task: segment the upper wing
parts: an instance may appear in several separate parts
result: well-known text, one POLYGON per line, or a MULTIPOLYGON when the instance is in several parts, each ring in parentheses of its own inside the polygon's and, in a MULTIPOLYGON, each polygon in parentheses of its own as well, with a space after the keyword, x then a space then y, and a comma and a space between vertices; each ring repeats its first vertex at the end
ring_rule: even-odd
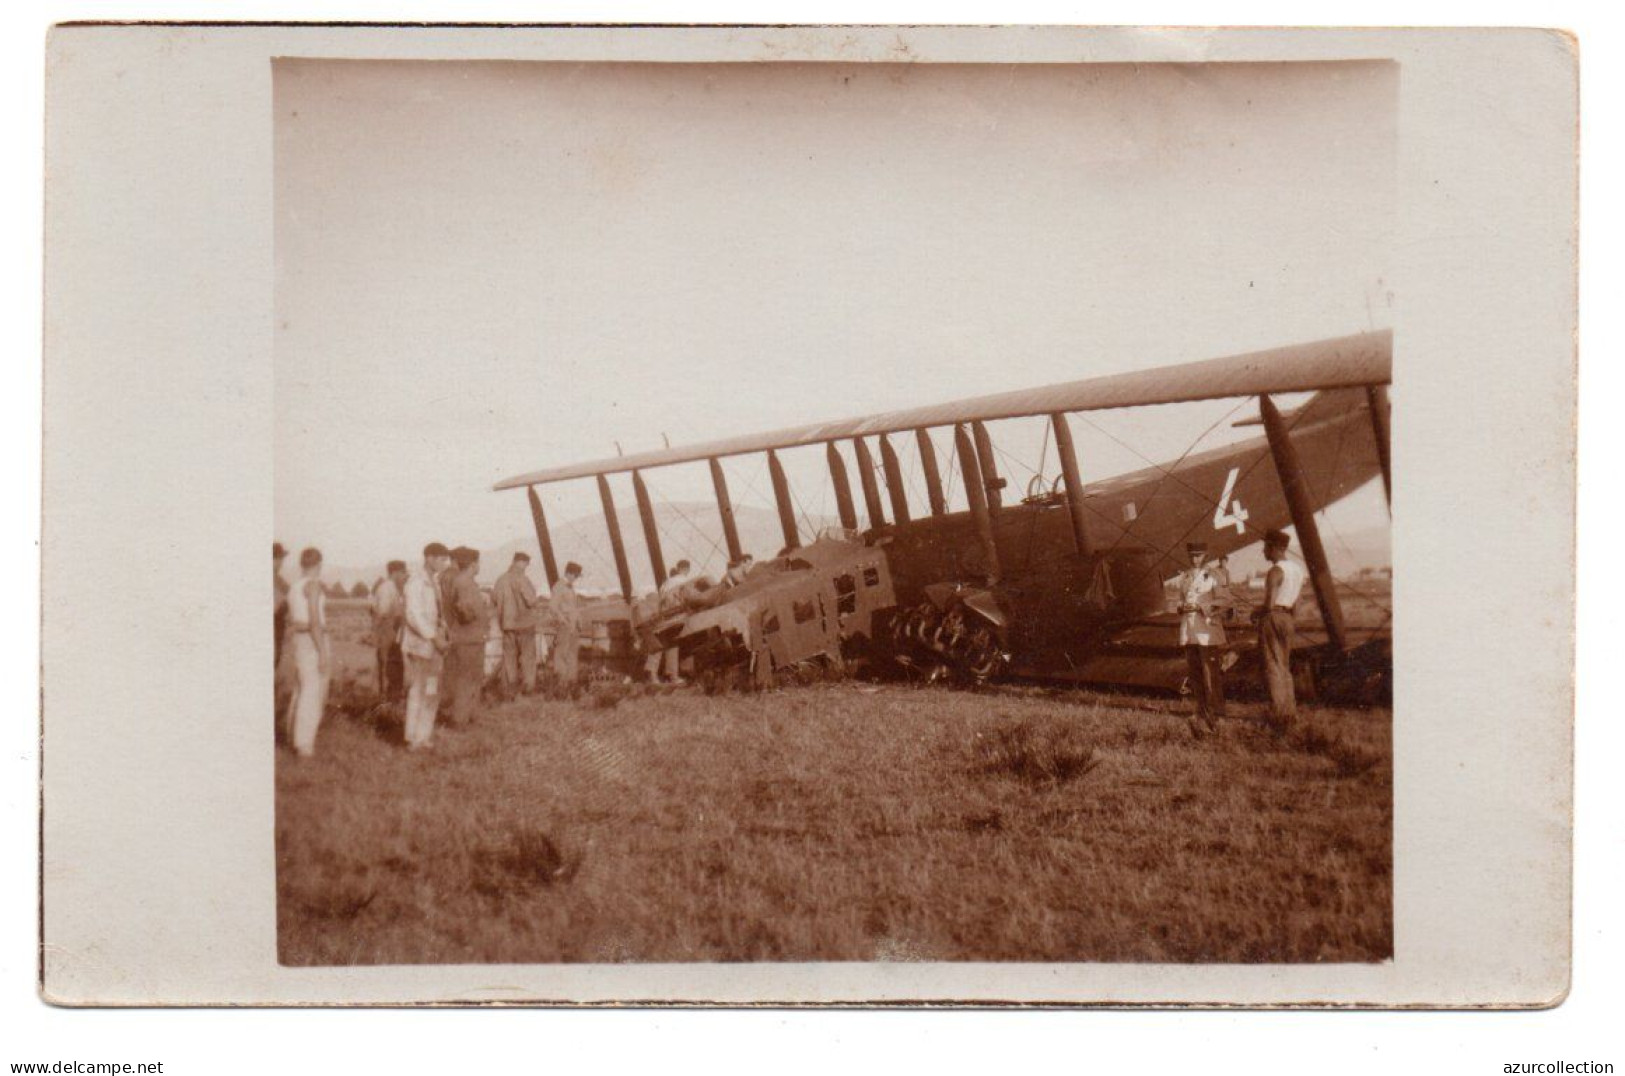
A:
POLYGON ((537 471, 504 479, 493 488, 500 490, 805 445, 906 430, 1037 415, 1388 383, 1391 379, 1391 332, 1382 331, 1174 366, 972 398, 930 406, 622 456, 537 471))

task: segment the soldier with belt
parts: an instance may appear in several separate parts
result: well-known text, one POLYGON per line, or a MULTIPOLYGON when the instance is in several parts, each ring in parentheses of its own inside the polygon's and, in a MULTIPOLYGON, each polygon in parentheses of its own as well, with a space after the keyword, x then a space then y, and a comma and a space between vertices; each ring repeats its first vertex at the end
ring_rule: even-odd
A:
POLYGON ((1185 547, 1192 566, 1178 577, 1179 645, 1185 649, 1189 679, 1196 703, 1195 717, 1211 732, 1216 728, 1216 719, 1225 715, 1221 651, 1227 641, 1218 605, 1220 582, 1218 575, 1206 564, 1207 546, 1200 542, 1191 542, 1185 547))

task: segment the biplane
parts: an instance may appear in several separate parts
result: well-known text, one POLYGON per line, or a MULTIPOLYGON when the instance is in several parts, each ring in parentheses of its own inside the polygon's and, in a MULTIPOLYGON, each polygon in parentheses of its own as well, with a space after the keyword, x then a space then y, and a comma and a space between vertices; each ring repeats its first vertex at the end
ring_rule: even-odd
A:
MULTIPOLYGON (((539 489, 555 483, 593 478, 597 484, 623 596, 631 602, 632 581, 609 478, 629 474, 656 583, 667 579, 654 508, 643 473, 684 462, 708 462, 727 555, 736 561, 742 553, 722 459, 765 456, 785 547, 733 592, 705 594, 658 627, 662 646, 676 646, 698 667, 746 663, 758 680, 810 658, 863 657, 975 681, 1005 676, 1086 683, 1159 684, 1177 652, 1163 586, 1185 567, 1185 543, 1200 539, 1217 558, 1258 542, 1269 529, 1294 527, 1319 614, 1320 630, 1304 633, 1294 655, 1307 688, 1350 683, 1366 694, 1386 689, 1392 651, 1387 631, 1348 625, 1315 514, 1378 477, 1391 498, 1388 386, 1391 380, 1391 333, 1381 331, 1287 347, 551 468, 505 479, 495 490, 526 489, 547 581, 557 581, 557 566, 539 489), (1086 481, 1068 416, 1075 413, 1229 398, 1256 402, 1258 436, 1124 474, 1086 481), (987 424, 1009 418, 1048 422, 1059 468, 1052 481, 1036 474, 1019 499, 1008 496, 987 424), (813 536, 800 527, 780 451, 822 445, 840 525, 813 536), (967 508, 950 512, 934 438, 946 435, 967 508), (924 504, 910 502, 900 462, 910 440, 918 456, 924 504), (1304 405, 1283 411, 1276 397, 1313 392, 1304 405), (858 493, 854 493, 843 445, 855 459, 858 493)), ((1247 668, 1254 640, 1245 625, 1231 633, 1233 655, 1247 668)))

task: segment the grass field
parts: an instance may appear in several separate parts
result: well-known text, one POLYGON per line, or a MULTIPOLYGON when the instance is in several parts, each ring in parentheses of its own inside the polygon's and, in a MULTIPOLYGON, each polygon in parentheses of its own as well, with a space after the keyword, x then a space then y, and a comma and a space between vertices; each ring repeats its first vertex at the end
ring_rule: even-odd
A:
POLYGON ((1224 722, 1216 736, 1193 738, 1177 700, 1007 688, 978 693, 837 681, 760 695, 604 692, 576 702, 529 699, 492 708, 471 727, 438 730, 432 753, 402 750, 398 715, 355 711, 330 713, 310 761, 278 752, 276 805, 280 960, 293 965, 468 962, 840 960, 1144 961, 1378 961, 1392 955, 1390 715, 1385 711, 1314 710, 1285 742, 1240 719, 1224 722))

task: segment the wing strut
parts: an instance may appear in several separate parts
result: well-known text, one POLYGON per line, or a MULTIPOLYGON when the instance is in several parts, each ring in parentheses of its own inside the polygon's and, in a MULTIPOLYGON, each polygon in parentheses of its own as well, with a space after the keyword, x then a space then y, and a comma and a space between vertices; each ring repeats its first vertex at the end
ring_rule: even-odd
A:
POLYGON ((985 489, 985 496, 990 511, 996 513, 1002 509, 1002 490, 1006 483, 998 473, 992 442, 984 422, 978 420, 971 423, 977 455, 985 489))
POLYGON ((848 531, 856 531, 859 527, 846 467, 835 441, 827 442, 827 457, 841 526, 848 531))
POLYGON ((886 434, 879 434, 878 439, 886 483, 893 514, 893 521, 900 525, 909 523, 911 517, 899 459, 886 434))
POLYGON ((853 439, 857 467, 870 530, 887 525, 880 496, 873 458, 865 441, 860 437, 853 439))
POLYGON ((941 515, 946 513, 946 503, 937 459, 928 428, 920 427, 915 432, 930 509, 932 515, 941 515))
POLYGON ((996 584, 1001 573, 998 554, 987 497, 987 490, 978 460, 969 435, 962 424, 955 424, 954 431, 956 450, 959 456, 967 497, 988 567, 987 582, 989 586, 996 584))
POLYGON ((1308 568, 1318 605, 1331 643, 1341 653, 1348 648, 1343 616, 1329 564, 1319 533, 1307 481, 1285 422, 1276 406, 1267 394, 1259 396, 1261 417, 1283 491, 1308 568))
POLYGON ((559 575, 552 543, 541 501, 535 487, 527 486, 527 492, 534 525, 549 589, 556 585, 559 575))
POLYGON ((800 544, 794 509, 787 477, 782 465, 775 451, 770 449, 767 454, 770 477, 785 548, 795 550, 800 544))
POLYGON ((736 522, 725 476, 719 458, 711 456, 709 463, 711 474, 730 564, 738 561, 742 553, 736 522))
POLYGON ((1067 415, 1063 412, 1056 412, 1051 417, 1066 494, 1076 551, 1081 556, 1088 556, 1091 551, 1086 525, 1086 512, 1083 502, 1083 490, 1074 443, 1070 430, 1067 415))
POLYGON ((623 597, 630 602, 632 594, 632 584, 626 552, 611 490, 605 475, 599 474, 597 478, 599 491, 620 585, 623 597))
POLYGON ((655 513, 649 493, 640 471, 634 469, 632 476, 635 494, 652 571, 657 588, 665 583, 667 576, 655 513))
POLYGON ((1390 417, 1390 411, 1386 385, 1369 385, 1365 389, 1377 446, 1385 497, 1391 509, 1390 417))

